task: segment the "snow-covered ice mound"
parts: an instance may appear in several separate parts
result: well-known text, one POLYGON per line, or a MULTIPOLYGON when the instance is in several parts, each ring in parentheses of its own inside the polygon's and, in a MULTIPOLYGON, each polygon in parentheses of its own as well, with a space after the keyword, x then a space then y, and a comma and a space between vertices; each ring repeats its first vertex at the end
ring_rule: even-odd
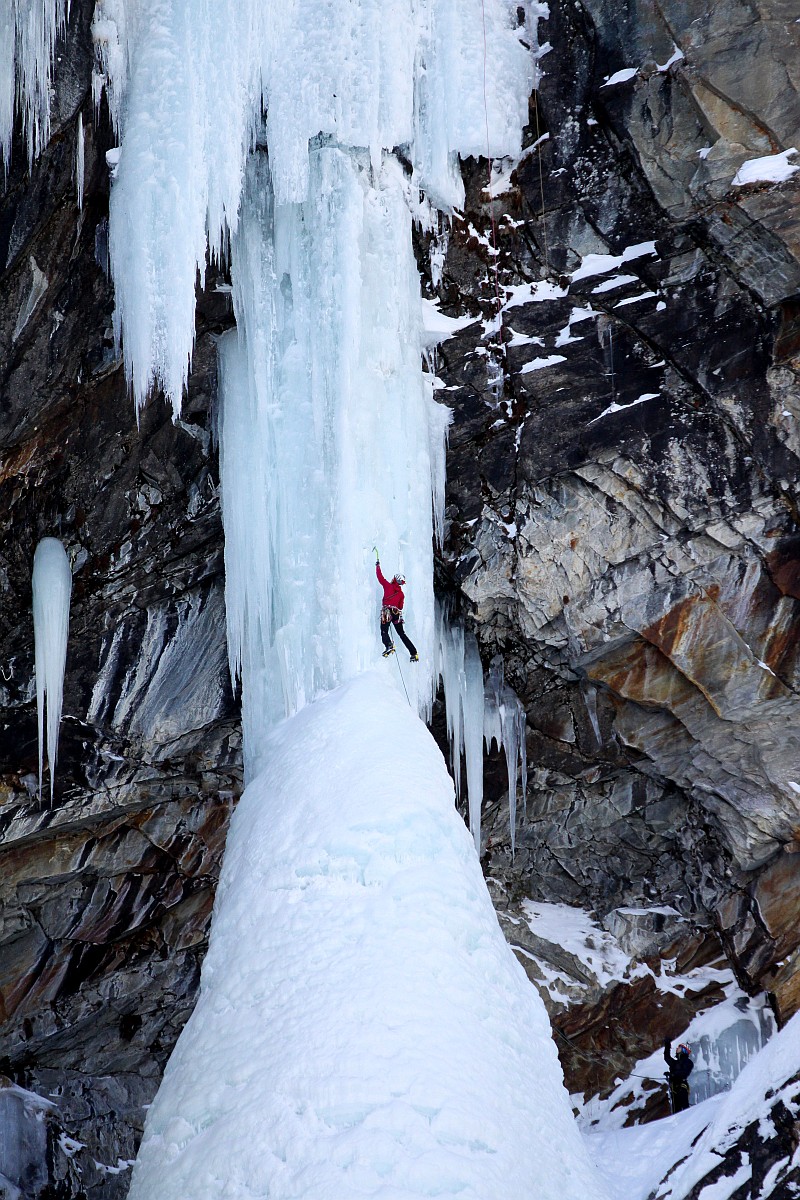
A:
POLYGON ((179 1040, 148 1118, 130 1195, 133 1200, 254 1200, 444 1197, 479 1200, 590 1200, 604 1195, 574 1123, 543 1004, 501 935, 469 834, 453 806, 453 787, 439 750, 422 722, 378 672, 371 672, 338 689, 275 728, 267 740, 266 767, 247 789, 232 821, 197 1007, 179 1040))

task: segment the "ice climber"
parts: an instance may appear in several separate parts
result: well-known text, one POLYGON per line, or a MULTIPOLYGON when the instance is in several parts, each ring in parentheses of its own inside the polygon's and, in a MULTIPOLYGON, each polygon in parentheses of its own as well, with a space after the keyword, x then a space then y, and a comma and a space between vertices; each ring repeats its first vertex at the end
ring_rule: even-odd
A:
POLYGON ((389 633, 391 624, 409 652, 411 662, 418 662, 418 651, 405 633, 402 612, 405 600, 403 589, 405 578, 402 574, 395 574, 391 581, 386 579, 381 570, 378 554, 376 549, 376 576, 383 589, 383 598, 380 616, 380 631, 384 649, 383 656, 387 657, 394 652, 395 648, 389 633))
POLYGON ((690 1101, 688 1078, 694 1067, 689 1046, 685 1043, 679 1044, 675 1057, 671 1053, 671 1041, 667 1037, 664 1041, 664 1057, 669 1068, 668 1081, 670 1093, 672 1112, 676 1113, 688 1109, 690 1101))

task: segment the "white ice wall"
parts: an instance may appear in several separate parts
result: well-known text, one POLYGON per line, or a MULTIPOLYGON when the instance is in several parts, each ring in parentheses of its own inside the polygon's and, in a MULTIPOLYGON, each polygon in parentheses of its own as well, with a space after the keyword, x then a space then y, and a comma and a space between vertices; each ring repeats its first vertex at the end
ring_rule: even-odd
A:
POLYGON ((407 179, 392 155, 375 170, 366 155, 321 145, 309 155, 309 196, 303 204, 277 204, 267 154, 252 157, 231 261, 238 331, 227 336, 221 350, 220 452, 226 564, 226 599, 232 672, 242 676, 248 778, 256 772, 262 730, 330 688, 381 660, 377 621, 382 593, 375 576, 372 546, 378 544, 386 573, 402 570, 407 577, 407 625, 423 661, 414 667, 398 642, 403 661, 386 664, 398 682, 401 669, 413 707, 427 709, 431 694, 433 647, 432 523, 433 463, 443 458, 447 410, 435 404, 420 362, 420 287, 412 248, 407 179))

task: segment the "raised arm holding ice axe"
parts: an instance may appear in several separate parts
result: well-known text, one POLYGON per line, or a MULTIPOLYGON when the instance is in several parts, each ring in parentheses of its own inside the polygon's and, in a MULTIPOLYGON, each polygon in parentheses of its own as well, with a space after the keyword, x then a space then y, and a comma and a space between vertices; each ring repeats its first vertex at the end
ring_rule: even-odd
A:
POLYGON ((376 558, 376 576, 383 589, 383 598, 380 616, 380 631, 384 649, 383 656, 387 657, 394 652, 395 648, 389 633, 391 624, 409 652, 411 662, 419 662, 417 650, 404 631, 404 622, 402 614, 405 599, 403 589, 406 581, 402 574, 395 574, 391 580, 386 579, 381 570, 378 549, 373 547, 376 558))

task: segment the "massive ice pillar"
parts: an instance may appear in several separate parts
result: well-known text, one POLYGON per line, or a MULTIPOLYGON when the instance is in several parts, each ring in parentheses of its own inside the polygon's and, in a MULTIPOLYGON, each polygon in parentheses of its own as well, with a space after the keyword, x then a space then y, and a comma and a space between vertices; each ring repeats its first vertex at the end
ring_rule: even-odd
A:
MULTIPOLYGON (((242 676, 247 776, 258 770, 263 729, 381 659, 377 622, 380 593, 375 576, 373 546, 378 544, 387 570, 402 570, 408 579, 407 619, 424 664, 433 661, 432 516, 434 474, 442 460, 448 410, 436 404, 420 366, 420 288, 412 247, 406 178, 393 155, 374 167, 366 157, 324 144, 309 154, 308 199, 302 204, 276 204, 267 156, 259 153, 249 164, 242 214, 233 247, 234 295, 238 327, 222 346, 220 444, 229 639, 233 674, 242 676)), ((401 674, 413 706, 424 710, 430 698, 432 677, 426 665, 412 668, 405 655, 405 668, 396 662, 388 666, 399 685, 401 674)))

